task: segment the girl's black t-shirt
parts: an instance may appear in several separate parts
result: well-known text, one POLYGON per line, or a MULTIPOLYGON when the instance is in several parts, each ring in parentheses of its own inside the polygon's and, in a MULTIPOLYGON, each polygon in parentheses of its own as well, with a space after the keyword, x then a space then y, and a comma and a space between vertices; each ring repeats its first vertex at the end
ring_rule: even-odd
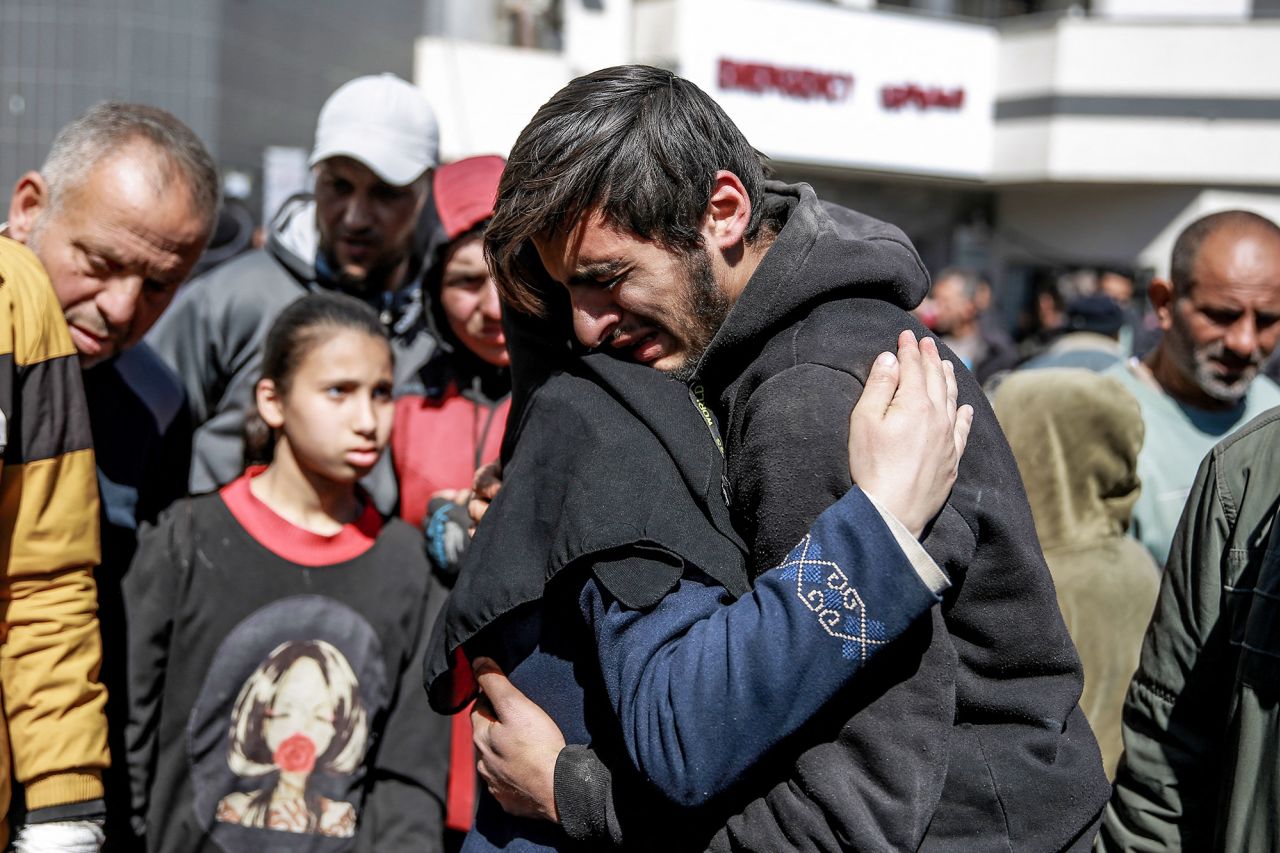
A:
POLYGON ((419 681, 424 644, 444 591, 432 580, 419 533, 397 520, 384 521, 370 505, 358 521, 329 538, 292 526, 254 498, 248 487, 251 472, 218 493, 180 501, 144 532, 124 585, 129 631, 129 694, 128 759, 136 823, 145 821, 148 849, 160 853, 217 850, 233 853, 256 851, 434 850, 440 845, 448 745, 448 719, 430 711, 419 681))

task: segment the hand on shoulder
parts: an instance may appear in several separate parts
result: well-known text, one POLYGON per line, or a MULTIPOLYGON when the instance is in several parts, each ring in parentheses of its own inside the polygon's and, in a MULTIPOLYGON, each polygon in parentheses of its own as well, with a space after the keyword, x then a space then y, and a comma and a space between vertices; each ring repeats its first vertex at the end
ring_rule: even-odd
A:
POLYGON ((905 331, 899 336, 897 356, 886 352, 878 356, 869 373, 864 392, 851 414, 849 440, 850 472, 854 482, 907 527, 917 538, 945 503, 958 474, 958 465, 965 450, 974 414, 972 405, 957 406, 959 392, 952 363, 941 359, 935 340, 927 337, 918 343, 913 332, 905 331))

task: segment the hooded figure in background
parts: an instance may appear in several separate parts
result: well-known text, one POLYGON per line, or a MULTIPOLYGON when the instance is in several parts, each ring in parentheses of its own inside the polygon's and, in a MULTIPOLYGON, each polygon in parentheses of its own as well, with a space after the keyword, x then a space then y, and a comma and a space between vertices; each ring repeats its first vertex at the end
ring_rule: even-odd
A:
POLYGON ((1098 739, 1108 779, 1113 778, 1122 750, 1121 713, 1127 688, 1138 663, 1141 644, 1159 589, 1159 570, 1147 550, 1125 532, 1140 489, 1136 463, 1145 432, 1137 401, 1115 380, 1084 369, 1059 368, 1011 374, 995 393, 994 409, 1007 436, 1025 485, 1040 542, 1056 587, 1058 601, 1084 667, 1084 687, 1080 703, 1098 739))

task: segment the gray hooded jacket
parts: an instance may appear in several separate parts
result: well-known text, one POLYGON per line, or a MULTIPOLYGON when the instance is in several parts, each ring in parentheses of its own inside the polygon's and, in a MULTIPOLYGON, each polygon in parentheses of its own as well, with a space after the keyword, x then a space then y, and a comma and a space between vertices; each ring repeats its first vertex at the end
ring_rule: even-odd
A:
MULTIPOLYGON (((195 428, 190 485, 192 493, 213 491, 235 478, 243 471, 243 432, 245 417, 254 404, 254 387, 260 375, 261 349, 271 325, 284 307, 310 291, 339 287, 316 271, 316 260, 319 243, 314 201, 298 196, 285 204, 275 220, 265 249, 247 253, 206 273, 183 288, 146 340, 182 379, 195 428)), ((435 349, 423 304, 421 263, 412 281, 393 293, 376 295, 371 304, 380 311, 391 335, 394 355, 396 393, 404 392, 435 349)), ((381 512, 391 513, 397 500, 397 489, 387 453, 364 483, 381 512)))

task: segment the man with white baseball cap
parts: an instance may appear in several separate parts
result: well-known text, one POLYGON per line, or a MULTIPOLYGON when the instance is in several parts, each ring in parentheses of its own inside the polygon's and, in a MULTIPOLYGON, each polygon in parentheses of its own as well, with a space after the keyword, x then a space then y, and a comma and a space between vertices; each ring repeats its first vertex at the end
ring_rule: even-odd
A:
MULTIPOLYGON (((211 491, 236 478, 242 470, 244 414, 252 408, 253 388, 260 371, 259 352, 268 328, 282 308, 307 292, 333 288, 360 298, 378 310, 393 340, 397 392, 414 379, 435 348, 423 304, 422 279, 427 260, 429 231, 422 219, 438 154, 438 129, 435 114, 420 90, 390 73, 356 78, 337 88, 320 110, 310 164, 316 177, 315 195, 293 197, 276 215, 265 247, 217 267, 187 286, 148 336, 148 341, 183 379, 196 428, 190 486, 194 493, 211 491)), ((386 457, 365 483, 381 511, 393 510, 398 492, 386 457)))
POLYGON ((408 186, 437 163, 438 131, 434 114, 417 87, 389 74, 357 78, 343 85, 333 93, 323 106, 319 116, 314 149, 308 163, 313 168, 331 157, 346 156, 357 160, 375 172, 381 180, 392 186, 408 186))

